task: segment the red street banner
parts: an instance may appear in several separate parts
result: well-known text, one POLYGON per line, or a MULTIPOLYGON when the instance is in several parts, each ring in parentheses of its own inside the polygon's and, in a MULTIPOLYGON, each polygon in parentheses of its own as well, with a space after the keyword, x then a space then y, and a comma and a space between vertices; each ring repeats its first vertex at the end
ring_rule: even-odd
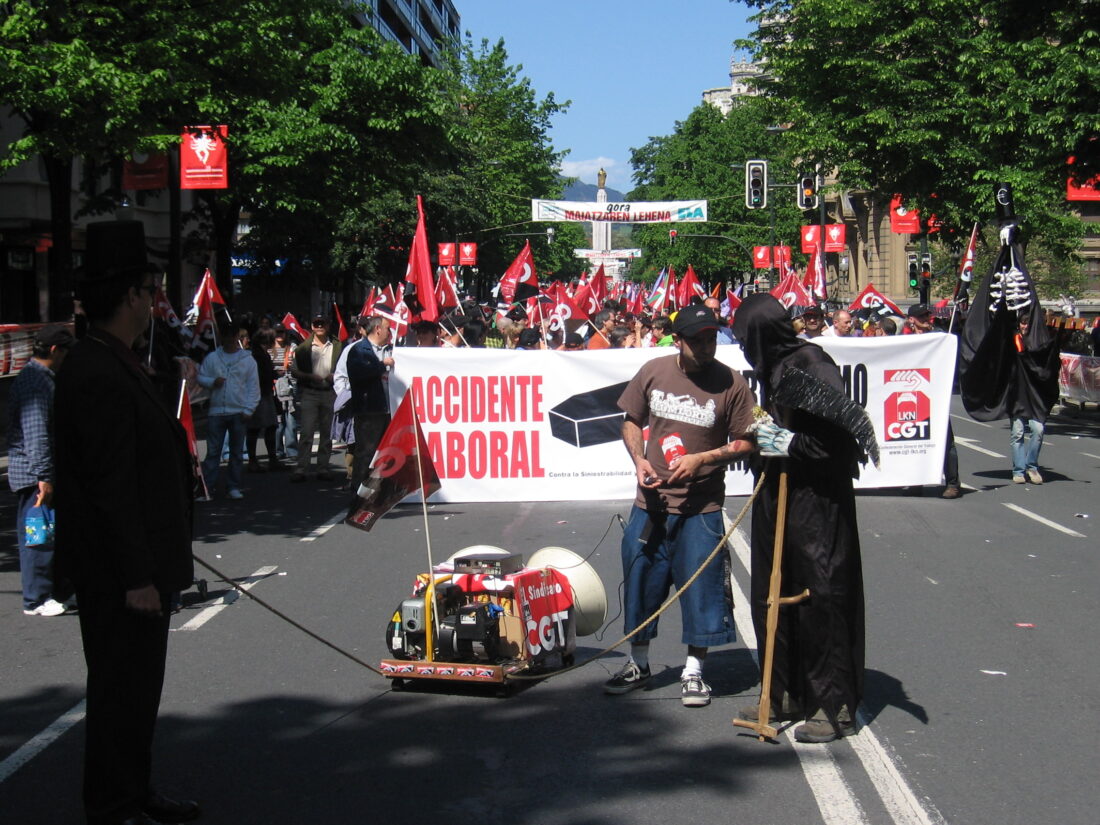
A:
POLYGON ((379 519, 395 505, 411 493, 422 488, 422 497, 427 499, 442 487, 414 409, 413 391, 408 391, 398 406, 376 450, 367 479, 360 486, 345 521, 349 525, 369 531, 379 519))
POLYGON ((204 126, 186 127, 181 136, 180 157, 180 189, 223 189, 228 187, 226 138, 227 134, 227 126, 222 125, 217 127, 204 126))
POLYGON ((457 252, 455 244, 451 243, 438 243, 437 248, 438 266, 452 266, 456 264, 457 258, 456 252, 457 252))
POLYGON ((133 158, 123 161, 122 182, 122 190, 154 190, 168 188, 168 156, 162 152, 150 154, 136 154, 133 158))
POLYGON ((436 289, 436 298, 437 308, 445 310, 459 306, 456 282, 456 278, 453 267, 447 266, 439 268, 436 289))
POLYGON ((846 245, 846 224, 829 224, 825 226, 826 233, 825 240, 825 252, 840 252, 844 250, 846 245))
POLYGON ((895 195, 891 202, 890 210, 891 232, 895 234, 917 234, 921 233, 919 211, 907 209, 904 204, 902 195, 895 195))
POLYGON ((818 247, 820 231, 820 226, 816 224, 802 227, 801 232, 801 253, 808 254, 816 252, 818 247))
POLYGON ((772 267, 772 251, 770 246, 755 246, 753 249, 753 267, 759 269, 767 269, 772 267))
POLYGON ((458 255, 458 264, 461 266, 477 266, 477 255, 478 247, 477 243, 469 242, 464 242, 459 244, 458 255))
POLYGON ((888 308, 895 314, 899 316, 905 316, 900 308, 879 291, 878 292, 873 285, 869 284, 853 301, 848 308, 849 312, 855 312, 861 309, 874 309, 884 306, 888 308))

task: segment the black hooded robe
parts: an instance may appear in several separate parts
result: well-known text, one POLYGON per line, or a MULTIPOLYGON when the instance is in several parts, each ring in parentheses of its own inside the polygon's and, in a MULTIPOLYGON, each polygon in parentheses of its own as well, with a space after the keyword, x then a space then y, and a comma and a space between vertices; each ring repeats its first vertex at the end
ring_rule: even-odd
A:
POLYGON ((785 308, 770 295, 756 294, 746 298, 735 314, 734 333, 761 384, 765 408, 779 425, 796 433, 786 459, 756 457, 753 469, 756 479, 766 469, 768 477, 754 504, 751 531, 751 611, 758 644, 763 645, 766 632, 767 601, 775 535, 781 470, 789 475, 781 596, 795 595, 808 588, 812 596, 801 603, 780 608, 771 691, 772 706, 780 709, 785 691, 791 704, 810 715, 821 708, 836 727, 838 712, 845 706, 853 719, 863 694, 865 633, 862 570, 853 485, 861 453, 852 435, 837 425, 801 410, 775 405, 768 399, 788 368, 796 366, 844 394, 844 385, 835 363, 821 347, 797 338, 785 308))

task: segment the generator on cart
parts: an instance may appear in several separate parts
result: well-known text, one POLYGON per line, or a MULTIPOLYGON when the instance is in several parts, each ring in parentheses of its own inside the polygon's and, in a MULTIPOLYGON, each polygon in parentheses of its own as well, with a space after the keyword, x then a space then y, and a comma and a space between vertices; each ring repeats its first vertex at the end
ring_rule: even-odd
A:
POLYGON ((598 574, 585 560, 565 548, 549 547, 538 550, 525 565, 521 556, 496 547, 481 545, 462 549, 428 574, 418 574, 411 596, 402 601, 386 627, 386 643, 392 658, 382 660, 380 670, 399 687, 407 680, 438 680, 504 686, 508 678, 524 672, 550 671, 571 665, 578 637, 596 632, 606 617, 606 593, 598 574))

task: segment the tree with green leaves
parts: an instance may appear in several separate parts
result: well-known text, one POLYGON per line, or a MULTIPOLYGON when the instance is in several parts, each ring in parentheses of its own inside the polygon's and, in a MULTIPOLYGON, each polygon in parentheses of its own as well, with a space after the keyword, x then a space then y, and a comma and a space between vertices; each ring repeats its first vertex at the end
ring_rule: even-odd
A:
POLYGON ((760 11, 752 18, 758 27, 751 40, 741 42, 767 70, 761 87, 792 127, 783 137, 794 154, 833 169, 844 188, 903 194, 909 202, 964 232, 975 219, 987 219, 993 211, 993 183, 1003 181, 1012 184, 1024 239, 1041 238, 1046 249, 1064 261, 1077 251, 1083 226, 1064 198, 1068 156, 1076 155, 1079 176, 1096 173, 1100 127, 1100 39, 1095 6, 1090 0, 1054 0, 1038 3, 1021 0, 881 0, 870 4, 856 0, 741 0, 760 11))
POLYGON ((800 174, 800 166, 776 135, 774 108, 765 99, 749 98, 735 104, 728 116, 710 104, 699 105, 684 122, 678 122, 672 135, 656 137, 632 153, 635 187, 628 197, 635 201, 708 199, 708 223, 697 223, 640 225, 634 235, 646 254, 639 268, 650 281, 658 268, 669 265, 682 273, 690 263, 702 279, 712 281, 722 280, 734 284, 752 277, 751 247, 772 244, 772 206, 775 214, 775 244, 791 245, 799 253, 799 228, 804 216, 796 206, 794 186, 800 174), (769 162, 769 182, 785 185, 768 193, 769 209, 753 210, 745 206, 745 161, 760 158, 769 162), (669 228, 678 232, 675 245, 669 243, 669 228), (690 235, 719 236, 693 239, 690 235))

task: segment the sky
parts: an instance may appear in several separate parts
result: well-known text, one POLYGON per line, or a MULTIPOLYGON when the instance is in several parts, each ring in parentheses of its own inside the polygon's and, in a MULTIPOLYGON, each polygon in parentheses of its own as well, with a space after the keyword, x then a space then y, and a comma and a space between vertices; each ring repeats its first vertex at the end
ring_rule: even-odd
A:
POLYGON ((645 145, 651 137, 671 134, 700 102, 703 90, 729 85, 729 64, 734 52, 733 40, 746 36, 753 28, 745 21, 751 11, 747 6, 725 0, 632 0, 624 3, 605 0, 454 0, 464 34, 469 31, 475 43, 504 39, 511 65, 522 65, 521 75, 528 77, 540 100, 552 91, 558 101, 572 100, 568 112, 554 117, 551 139, 556 150, 569 150, 563 163, 563 174, 595 185, 598 168, 607 170, 607 186, 625 193, 632 189, 630 150, 645 145))

